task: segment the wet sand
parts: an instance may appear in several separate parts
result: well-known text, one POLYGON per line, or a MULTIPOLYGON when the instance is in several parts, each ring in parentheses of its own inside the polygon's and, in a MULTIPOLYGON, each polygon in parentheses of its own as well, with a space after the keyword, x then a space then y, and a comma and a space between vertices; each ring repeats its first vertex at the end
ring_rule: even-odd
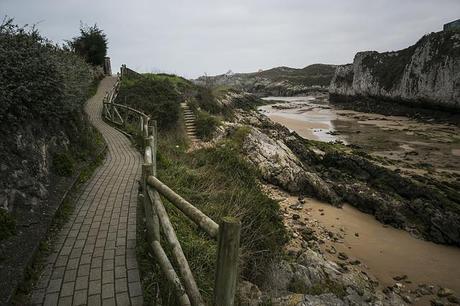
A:
POLYGON ((306 120, 301 120, 284 115, 273 114, 269 116, 272 120, 285 126, 292 130, 296 131, 299 135, 305 138, 309 139, 327 141, 333 141, 337 138, 326 133, 331 129, 330 125, 324 122, 310 122, 306 120))
POLYGON ((301 209, 293 209, 293 204, 298 205, 298 199, 272 185, 264 185, 265 192, 280 203, 281 210, 284 211, 284 224, 291 232, 296 233, 287 246, 287 249, 297 250, 302 248, 301 229, 306 226, 313 229, 317 237, 324 242, 320 245, 324 255, 330 260, 337 262, 344 262, 337 257, 341 251, 348 256, 347 262, 359 260, 360 264, 354 266, 377 280, 381 289, 400 283, 405 295, 411 295, 415 305, 430 305, 430 300, 434 298, 439 287, 454 289, 456 296, 460 295, 460 248, 437 244, 412 237, 408 232, 383 225, 371 215, 361 212, 357 209, 345 203, 341 209, 324 202, 310 198, 304 198, 305 203, 301 209), (434 294, 419 297, 409 292, 424 284, 428 286, 434 286, 434 294), (393 277, 407 275, 407 279, 397 282, 393 277), (294 214, 299 215, 302 223, 293 219, 294 214), (331 233, 340 239, 331 239, 331 233), (334 253, 328 251, 335 248, 334 253))
MULTIPOLYGON (((390 116, 335 109, 329 106, 325 100, 316 101, 310 97, 304 100, 300 98, 289 98, 278 109, 272 105, 263 106, 258 109, 273 120, 296 132, 304 138, 328 142, 339 141, 356 146, 371 154, 391 160, 385 166, 415 174, 440 176, 444 179, 457 179, 460 172, 460 128, 454 125, 419 122, 402 116, 390 116)), ((404 288, 408 291, 422 284, 435 286, 435 294, 438 287, 446 287, 454 290, 456 295, 460 296, 460 248, 437 244, 412 237, 408 232, 383 225, 371 215, 363 213, 351 206, 346 204, 340 209, 314 199, 308 199, 302 210, 292 210, 289 206, 297 202, 297 198, 289 196, 278 190, 274 193, 282 194, 280 205, 285 212, 285 224, 295 232, 300 227, 292 219, 292 214, 299 214, 309 227, 323 233, 324 242, 322 249, 329 259, 339 261, 337 257, 339 252, 345 252, 352 260, 357 259, 362 263, 360 267, 379 281, 381 288, 395 285, 394 276, 408 275, 408 283, 402 281, 404 288), (336 233, 343 237, 338 243, 328 238, 328 231, 336 233), (338 251, 333 254, 327 252, 332 246, 338 251)), ((430 305, 431 296, 413 297, 416 301, 413 305, 430 305)), ((293 239, 290 244, 300 248, 300 242, 293 239)))
POLYGON ((438 171, 444 173, 460 174, 460 127, 443 123, 429 122, 421 122, 402 116, 386 116, 377 114, 335 109, 324 97, 317 99, 313 97, 270 97, 265 100, 283 100, 283 103, 262 106, 258 109, 274 121, 283 125, 307 139, 316 140, 327 142, 340 141, 345 144, 351 144, 373 155, 386 158, 397 168, 405 169, 410 172, 417 172, 421 170, 438 171))
POLYGON ((343 243, 335 243, 334 247, 340 252, 344 252, 351 257, 357 259, 366 264, 373 275, 385 286, 392 286, 395 282, 394 277, 400 275, 407 275, 409 280, 413 282, 414 286, 418 284, 431 284, 450 288, 460 294, 460 248, 445 246, 414 238, 408 232, 390 227, 385 227, 370 215, 361 212, 355 208, 346 204, 341 208, 337 208, 325 203, 320 202, 310 198, 304 208, 311 208, 310 215, 331 230, 343 228, 345 232, 343 243), (321 215, 319 208, 323 210, 321 215))

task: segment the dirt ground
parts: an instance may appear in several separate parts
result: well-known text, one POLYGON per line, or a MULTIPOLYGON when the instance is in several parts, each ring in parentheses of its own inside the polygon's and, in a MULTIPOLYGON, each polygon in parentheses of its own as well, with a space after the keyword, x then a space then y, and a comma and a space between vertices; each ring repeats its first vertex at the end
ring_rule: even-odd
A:
POLYGON ((313 229, 320 245, 322 252, 330 260, 354 269, 358 269, 377 281, 381 290, 387 287, 401 286, 401 294, 410 296, 415 305, 430 305, 430 300, 434 298, 439 288, 449 288, 460 294, 460 248, 441 245, 414 238, 408 232, 383 225, 371 215, 363 213, 346 203, 341 209, 311 198, 298 199, 272 185, 263 185, 265 192, 280 203, 285 225, 291 234, 292 239, 286 247, 287 253, 295 253, 302 249, 303 238, 300 231, 306 227, 313 229), (418 288, 427 288, 425 295, 419 293, 425 291, 418 288), (341 253, 346 255, 346 259, 340 256, 341 253))

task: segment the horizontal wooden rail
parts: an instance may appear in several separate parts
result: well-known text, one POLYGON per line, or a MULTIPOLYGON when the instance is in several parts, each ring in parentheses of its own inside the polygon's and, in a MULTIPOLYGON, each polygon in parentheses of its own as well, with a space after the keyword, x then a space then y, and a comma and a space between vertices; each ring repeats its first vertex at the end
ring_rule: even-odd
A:
POLYGON ((161 225, 162 231, 172 250, 172 253, 179 268, 180 273, 184 279, 185 287, 189 297, 194 305, 200 306, 204 304, 194 278, 177 237, 160 197, 157 191, 152 189, 151 187, 147 187, 147 192, 150 199, 153 203, 161 225))
POLYGON ((147 183, 154 188, 180 210, 189 218, 194 222, 211 237, 217 239, 219 230, 219 225, 210 218, 203 213, 198 209, 172 190, 169 187, 153 176, 149 176, 147 179, 147 183))
POLYGON ((136 113, 141 116, 145 118, 150 118, 149 116, 142 112, 128 106, 121 104, 110 102, 104 102, 104 104, 118 107, 126 109, 132 112, 136 113))
POLYGON ((179 278, 176 273, 172 265, 162 247, 159 241, 153 241, 151 244, 152 249, 157 260, 163 272, 170 283, 174 285, 174 290, 181 306, 187 306, 191 305, 190 301, 181 283, 179 278))

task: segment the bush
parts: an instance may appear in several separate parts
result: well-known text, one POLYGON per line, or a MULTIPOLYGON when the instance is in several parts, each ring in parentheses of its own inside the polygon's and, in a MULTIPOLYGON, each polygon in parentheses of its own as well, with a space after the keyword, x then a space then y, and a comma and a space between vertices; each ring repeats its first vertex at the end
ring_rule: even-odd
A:
POLYGON ((204 111, 197 111, 196 114, 196 122, 195 120, 196 128, 196 133, 199 138, 206 141, 211 139, 216 129, 221 123, 219 119, 215 116, 211 115, 208 113, 204 111))
POLYGON ((54 154, 52 164, 53 162, 53 168, 56 173, 57 174, 61 176, 70 176, 74 173, 75 167, 75 161, 73 157, 68 152, 64 152, 62 153, 58 153, 54 154))
POLYGON ((151 119, 157 120, 158 127, 162 130, 166 130, 176 125, 179 117, 180 105, 181 98, 180 94, 175 88, 174 84, 167 78, 157 79, 146 77, 142 77, 138 78, 124 78, 122 82, 116 103, 125 104, 142 111, 150 115, 151 119))
POLYGON ((16 221, 12 215, 6 211, 4 209, 0 208, 0 241, 5 239, 12 235, 14 235, 16 231, 16 221))
POLYGON ((79 110, 86 99, 93 79, 92 67, 88 65, 80 57, 68 51, 58 48, 45 39, 41 37, 35 29, 28 30, 14 25, 11 19, 0 25, 0 76, 0 106, 0 122, 6 126, 12 123, 28 121, 33 118, 46 120, 50 121, 63 118, 75 110, 79 110))
POLYGON ((104 63, 105 57, 107 54, 107 40, 106 36, 101 29, 98 28, 96 24, 93 27, 83 26, 80 27, 80 36, 73 38, 73 40, 68 42, 68 46, 72 49, 71 50, 83 57, 86 61, 88 63, 94 66, 102 66, 104 63))
POLYGON ((211 89, 204 87, 198 86, 197 88, 197 92, 195 96, 199 108, 208 112, 208 113, 216 115, 217 114, 221 114, 222 110, 222 107, 217 103, 216 98, 211 89))

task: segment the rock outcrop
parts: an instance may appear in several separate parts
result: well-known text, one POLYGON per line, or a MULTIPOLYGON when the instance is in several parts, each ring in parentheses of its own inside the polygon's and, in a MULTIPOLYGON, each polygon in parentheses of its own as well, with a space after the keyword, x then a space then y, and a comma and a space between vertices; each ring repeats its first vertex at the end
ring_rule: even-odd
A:
POLYGON ((353 64, 344 65, 338 67, 329 87, 329 91, 332 101, 339 101, 363 98, 369 98, 379 100, 392 100, 419 107, 435 107, 460 110, 460 31, 442 31, 424 36, 414 45, 399 51, 380 53, 373 51, 356 53, 353 64))
POLYGON ((261 114, 251 111, 236 112, 235 125, 244 125, 250 130, 243 142, 242 150, 247 159, 260 171, 263 179, 290 192, 314 196, 330 203, 339 205, 344 201, 367 213, 374 215, 380 222, 404 229, 416 236, 439 243, 454 245, 460 245, 460 216, 458 207, 460 196, 458 184, 437 181, 433 178, 418 176, 408 177, 386 167, 370 157, 346 148, 339 149, 332 145, 320 144, 302 138, 294 132, 273 122, 261 114))
POLYGON ((276 305, 396 305, 406 305, 400 296, 392 292, 387 295, 383 294, 376 289, 377 285, 376 281, 358 270, 351 267, 345 270, 336 263, 332 261, 327 260, 324 255, 307 247, 293 262, 281 261, 271 267, 270 274, 267 278, 263 288, 265 293, 272 297, 271 302, 276 305))
MULTIPOLYGON (((250 162, 258 169, 265 180, 288 191, 299 194, 314 194, 319 198, 333 204, 339 204, 339 198, 336 194, 315 172, 308 169, 282 140, 269 137, 258 128, 253 126, 245 139, 243 143, 242 149, 250 162)), ((252 124, 262 126, 266 119, 257 117, 252 117, 252 124), (258 121, 260 118, 263 122, 258 121)))

